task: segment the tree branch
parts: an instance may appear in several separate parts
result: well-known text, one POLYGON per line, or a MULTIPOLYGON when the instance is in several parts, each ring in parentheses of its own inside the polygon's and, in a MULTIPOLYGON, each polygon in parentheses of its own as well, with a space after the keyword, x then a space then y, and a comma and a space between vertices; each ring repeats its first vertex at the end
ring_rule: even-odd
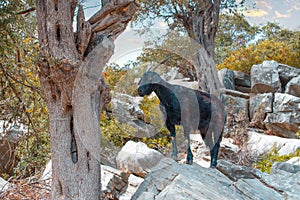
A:
POLYGON ((27 9, 23 11, 16 13, 19 15, 21 15, 29 13, 34 11, 37 9, 34 7, 27 9))
POLYGON ((109 39, 114 40, 119 34, 120 33, 125 30, 126 27, 128 22, 130 21, 138 6, 135 2, 134 0, 120 0, 116 1, 111 1, 105 4, 101 10, 99 11, 87 21, 92 25, 92 33, 96 33, 100 32, 108 37, 109 39), (117 29, 119 31, 114 31, 117 29))
POLYGON ((90 40, 92 34, 90 22, 85 22, 85 18, 83 8, 80 4, 78 11, 77 20, 77 29, 76 42, 76 46, 78 51, 82 58, 83 58, 85 52, 90 40))

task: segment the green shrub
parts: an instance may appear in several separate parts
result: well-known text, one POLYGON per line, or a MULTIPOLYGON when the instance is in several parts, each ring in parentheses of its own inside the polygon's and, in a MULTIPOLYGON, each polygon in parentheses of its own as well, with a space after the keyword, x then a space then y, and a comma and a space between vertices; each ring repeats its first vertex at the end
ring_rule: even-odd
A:
POLYGON ((300 129, 297 133, 296 131, 295 137, 296 135, 296 138, 300 139, 300 129))
POLYGON ((41 175, 41 169, 43 169, 46 165, 46 164, 50 159, 50 140, 48 132, 39 132, 37 136, 30 135, 25 139, 21 141, 16 150, 16 154, 19 159, 19 161, 17 165, 14 169, 14 173, 16 177, 24 178, 27 177, 34 175, 41 175))
POLYGON ((116 119, 112 116, 108 116, 106 112, 105 111, 101 114, 100 125, 101 133, 104 137, 105 138, 111 142, 113 142, 115 146, 120 147, 122 147, 127 141, 132 140, 133 140, 136 130, 135 128, 125 123, 119 123, 117 119, 116 119))
POLYGON ((300 156, 300 149, 296 149, 295 153, 284 155, 279 155, 278 150, 274 144, 274 146, 270 151, 270 152, 264 155, 261 160, 253 165, 253 166, 263 172, 270 173, 272 166, 274 162, 284 162, 294 157, 296 157, 300 156))

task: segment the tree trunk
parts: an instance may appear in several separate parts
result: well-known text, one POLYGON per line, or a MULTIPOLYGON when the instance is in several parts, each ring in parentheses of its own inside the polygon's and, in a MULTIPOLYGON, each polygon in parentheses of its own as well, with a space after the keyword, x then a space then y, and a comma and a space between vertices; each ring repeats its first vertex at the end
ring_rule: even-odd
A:
POLYGON ((218 0, 216 1, 202 1, 200 8, 200 6, 189 12, 184 21, 183 19, 183 24, 189 35, 192 39, 200 45, 199 49, 198 49, 194 59, 193 58, 193 63, 196 69, 200 89, 219 96, 220 92, 220 87, 222 87, 217 75, 217 71, 216 66, 214 60, 214 55, 215 41, 219 18, 220 5, 220 1, 218 0))
POLYGON ((127 24, 132 17, 137 7, 133 0, 108 1, 89 21, 85 21, 83 9, 79 5, 77 20, 77 32, 73 34, 73 21, 77 0, 37 0, 36 5, 38 24, 38 30, 40 46, 40 80, 45 96, 49 112, 52 166, 52 199, 100 199, 101 184, 100 171, 100 135, 99 112, 101 103, 100 91, 102 86, 101 71, 112 55, 114 47, 113 40, 125 30, 127 24))

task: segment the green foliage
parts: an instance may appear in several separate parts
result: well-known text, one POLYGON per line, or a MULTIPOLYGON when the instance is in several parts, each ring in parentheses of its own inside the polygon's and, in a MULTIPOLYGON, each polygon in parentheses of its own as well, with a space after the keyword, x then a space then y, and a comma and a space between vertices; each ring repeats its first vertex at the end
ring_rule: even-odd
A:
POLYGON ((300 139, 300 130, 298 131, 297 131, 295 135, 296 137, 296 138, 300 139))
POLYGON ((268 23, 267 25, 260 27, 252 27, 240 16, 225 16, 220 16, 220 26, 216 42, 216 56, 218 64, 217 69, 227 68, 244 72, 249 74, 252 65, 261 63, 265 60, 274 60, 280 63, 286 64, 300 69, 300 31, 292 31, 281 28, 278 24, 272 23, 268 23), (232 19, 228 22, 222 18, 232 19), (233 26, 227 26, 227 23, 231 24, 233 26), (255 43, 253 38, 257 38, 255 43), (238 36, 242 36, 240 40, 238 36), (244 43, 243 41, 243 37, 245 37, 244 43), (237 33, 238 38, 235 37, 237 33), (242 23, 238 23, 239 20, 242 23), (236 38, 233 40, 230 38, 236 38))
POLYGON ((227 14, 220 14, 219 23, 215 44, 215 59, 217 64, 222 63, 227 56, 230 55, 230 52, 243 47, 246 47, 248 43, 253 41, 259 30, 258 27, 250 25, 248 21, 241 14, 235 13, 230 14, 226 13, 227 14))
POLYGON ((19 1, 15 0, 5 1, 0 3, 0 81, 0 119, 13 122, 18 122, 26 125, 29 129, 16 149, 16 155, 20 161, 15 169, 16 176, 29 176, 30 173, 39 171, 44 166, 47 159, 49 159, 50 146, 49 137, 47 136, 48 126, 47 110, 41 90, 38 75, 38 46, 36 26, 35 15, 29 8, 33 8, 35 1, 30 0, 19 1))
MULTIPOLYGON (((191 12, 200 13, 204 14, 204 12, 197 12, 204 10, 203 5, 210 4, 214 4, 214 1, 199 0, 195 1, 186 0, 176 1, 168 1, 146 0, 138 0, 137 3, 139 3, 140 7, 133 20, 137 24, 142 24, 142 25, 146 32, 148 28, 154 24, 155 20, 160 19, 167 23, 170 29, 175 30, 182 30, 182 28, 188 26, 184 23, 189 20, 191 12)), ((244 5, 244 0, 240 1, 232 0, 225 0, 220 2, 220 8, 228 10, 231 12, 237 9, 237 5, 244 5)))
POLYGON ((269 153, 265 154, 261 160, 253 165, 253 167, 257 168, 261 171, 263 172, 270 173, 272 166, 274 162, 284 162, 294 157, 296 157, 300 156, 300 149, 296 150, 295 153, 286 155, 279 155, 278 150, 276 147, 276 145, 274 145, 274 146, 270 151, 269 153))
POLYGON ((159 151, 164 154, 167 154, 171 148, 171 140, 169 131, 165 128, 161 128, 158 133, 154 136, 150 138, 142 138, 140 141, 144 142, 150 148, 155 149, 159 151))
POLYGON ((170 138, 170 134, 166 127, 165 127, 161 112, 159 108, 159 103, 160 103, 159 99, 155 96, 155 97, 150 98, 147 96, 145 96, 141 103, 140 107, 143 111, 145 116, 145 122, 153 124, 159 131, 156 135, 150 138, 142 138, 142 142, 146 143, 149 147, 158 150, 164 154, 165 154, 169 151, 171 147, 170 138))
POLYGON ((112 116, 108 116, 106 112, 105 111, 101 114, 100 123, 101 134, 107 139, 111 142, 113 142, 115 146, 122 147, 128 141, 133 139, 135 134, 136 130, 135 128, 125 123, 120 123, 112 116))
POLYGON ((145 116, 145 120, 148 124, 149 123, 153 120, 152 119, 158 118, 159 116, 157 112, 154 111, 157 110, 158 106, 160 101, 159 100, 156 96, 152 98, 150 98, 147 96, 145 96, 141 102, 140 108, 143 110, 145 116))
POLYGON ((16 150, 16 152, 20 160, 17 165, 18 166, 14 169, 14 173, 16 177, 22 178, 29 177, 33 175, 39 175, 41 173, 41 169, 45 167, 47 162, 51 157, 49 152, 50 146, 49 137, 47 132, 39 132, 38 136, 36 137, 31 136, 21 142, 18 146, 16 150))
POLYGON ((295 51, 296 50, 290 48, 286 42, 279 42, 273 39, 269 40, 264 40, 260 41, 256 44, 251 44, 247 47, 243 47, 232 52, 224 61, 224 62, 216 66, 218 69, 227 68, 233 70, 237 70, 249 74, 252 66, 253 65, 262 63, 265 60, 274 60, 280 63, 286 64, 295 67, 300 68, 300 62, 299 58, 300 56, 299 52, 295 51))
POLYGON ((123 69, 119 66, 118 65, 113 63, 109 66, 105 68, 105 69, 102 73, 103 76, 110 87, 111 90, 114 90, 116 86, 120 80, 127 72, 127 70, 123 69))

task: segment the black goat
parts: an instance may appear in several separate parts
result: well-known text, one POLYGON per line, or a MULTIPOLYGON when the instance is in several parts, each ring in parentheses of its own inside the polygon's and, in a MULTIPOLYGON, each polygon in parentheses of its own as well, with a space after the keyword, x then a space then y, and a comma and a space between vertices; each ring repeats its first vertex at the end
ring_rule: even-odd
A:
POLYGON ((156 73, 151 71, 148 71, 143 74, 140 81, 138 89, 138 93, 140 96, 149 95, 154 91, 160 100, 160 107, 162 111, 166 116, 166 127, 170 132, 172 139, 172 157, 177 160, 177 153, 175 125, 182 125, 184 130, 184 135, 187 142, 187 163, 192 165, 193 157, 190 147, 190 139, 189 134, 193 131, 199 130, 206 145, 210 147, 211 161, 211 167, 216 167, 218 154, 226 116, 223 104, 214 96, 207 93, 177 85, 173 85, 166 82, 156 73))

